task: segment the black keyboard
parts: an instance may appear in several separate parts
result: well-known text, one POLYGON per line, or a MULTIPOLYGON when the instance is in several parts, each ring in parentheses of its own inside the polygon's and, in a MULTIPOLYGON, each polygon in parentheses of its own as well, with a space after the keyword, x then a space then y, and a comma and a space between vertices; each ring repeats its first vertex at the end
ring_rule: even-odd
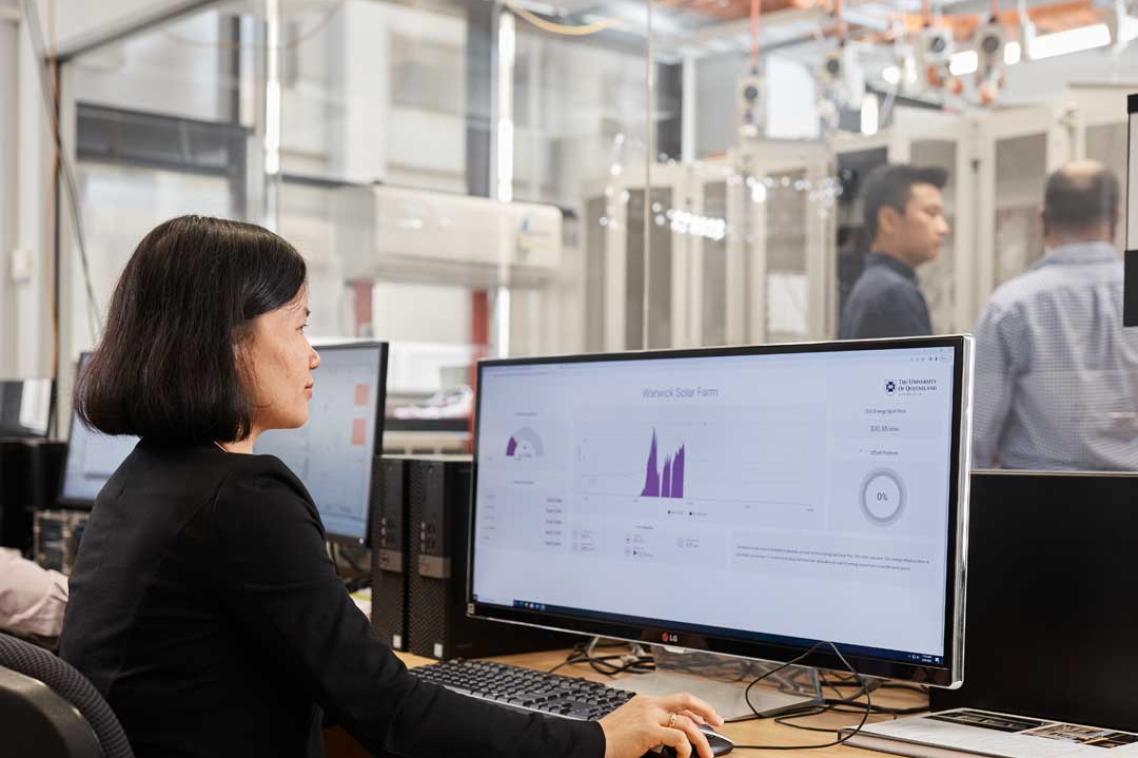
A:
POLYGON ((600 683, 493 662, 453 660, 410 669, 411 673, 423 680, 442 685, 456 692, 520 709, 536 711, 581 720, 598 720, 634 697, 633 692, 617 689, 600 683))

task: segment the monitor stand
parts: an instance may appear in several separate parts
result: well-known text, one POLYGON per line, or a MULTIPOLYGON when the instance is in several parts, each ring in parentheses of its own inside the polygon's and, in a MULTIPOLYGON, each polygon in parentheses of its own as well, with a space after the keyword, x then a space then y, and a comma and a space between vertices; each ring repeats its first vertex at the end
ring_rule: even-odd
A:
POLYGON ((640 694, 658 696, 687 692, 707 702, 727 721, 750 719, 757 714, 764 717, 776 716, 804 705, 822 702, 823 695, 817 669, 811 667, 787 666, 750 689, 750 707, 745 696, 746 687, 752 680, 783 665, 698 651, 690 651, 658 645, 650 645, 655 660, 656 670, 651 674, 623 677, 614 686, 640 694))

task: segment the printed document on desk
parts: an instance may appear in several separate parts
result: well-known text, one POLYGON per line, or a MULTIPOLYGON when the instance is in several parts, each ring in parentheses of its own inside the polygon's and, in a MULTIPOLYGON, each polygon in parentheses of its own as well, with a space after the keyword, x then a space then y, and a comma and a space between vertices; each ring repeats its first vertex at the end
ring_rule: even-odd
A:
MULTIPOLYGON (((970 709, 955 709, 936 713, 868 725, 845 743, 851 746, 917 758, 953 758, 957 756, 987 756, 993 758, 1085 758, 1091 756, 1102 758, 1127 758, 1138 755, 1138 734, 1113 729, 1080 725, 970 709)), ((852 727, 840 730, 843 737, 855 731, 852 727)))

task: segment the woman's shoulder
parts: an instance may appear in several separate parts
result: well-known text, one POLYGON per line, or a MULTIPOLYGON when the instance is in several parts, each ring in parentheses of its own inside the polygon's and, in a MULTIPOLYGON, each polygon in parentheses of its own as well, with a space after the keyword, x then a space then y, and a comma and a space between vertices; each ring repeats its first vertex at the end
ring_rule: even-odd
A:
POLYGON ((315 504, 301 481, 281 460, 272 455, 228 454, 228 472, 220 483, 209 509, 209 519, 217 525, 223 535, 236 536, 252 533, 259 533, 265 538, 265 524, 272 524, 275 539, 286 539, 289 534, 303 534, 315 529, 322 537, 323 530, 315 504))
POLYGON ((312 500, 303 484, 292 470, 282 461, 274 455, 256 454, 225 453, 227 471, 221 484, 221 492, 239 490, 247 494, 263 493, 272 497, 295 496, 305 501, 312 500))

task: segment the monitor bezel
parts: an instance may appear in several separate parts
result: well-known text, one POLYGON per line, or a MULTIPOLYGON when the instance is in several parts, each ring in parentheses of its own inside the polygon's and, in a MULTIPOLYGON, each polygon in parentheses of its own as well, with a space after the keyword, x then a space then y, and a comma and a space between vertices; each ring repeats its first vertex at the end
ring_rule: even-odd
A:
MULTIPOLYGON (((943 665, 931 665, 875 656, 839 645, 851 665, 861 674, 946 688, 958 688, 963 680, 965 587, 971 446, 972 338, 966 334, 947 336, 643 351, 481 360, 478 365, 475 410, 467 582, 467 613, 470 617, 646 643, 658 644, 751 659, 785 662, 801 655, 818 640, 804 640, 791 643, 749 640, 723 633, 742 631, 683 625, 643 624, 612 619, 601 621, 543 611, 500 606, 476 601, 473 596, 476 545, 477 491, 483 370, 488 367, 636 360, 752 356, 806 353, 949 347, 954 350, 950 482, 944 631, 945 653, 943 665)), ((846 666, 829 650, 820 650, 802 659, 801 664, 841 670, 846 666)))

